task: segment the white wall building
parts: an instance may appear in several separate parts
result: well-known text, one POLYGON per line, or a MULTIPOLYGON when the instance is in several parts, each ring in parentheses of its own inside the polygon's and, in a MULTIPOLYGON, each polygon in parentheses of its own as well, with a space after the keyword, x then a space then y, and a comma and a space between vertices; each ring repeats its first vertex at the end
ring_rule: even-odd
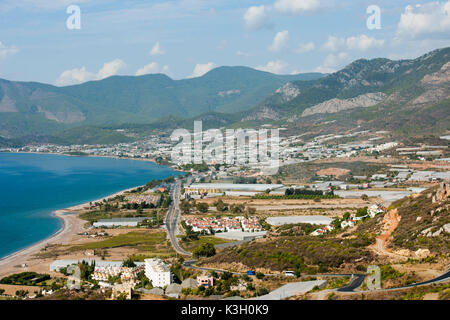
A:
POLYGON ((152 281, 152 285, 155 287, 160 287, 162 288, 171 284, 173 280, 173 276, 168 266, 160 259, 145 259, 145 274, 148 279, 152 281))
POLYGON ((141 223, 145 220, 150 219, 152 218, 145 218, 140 217, 136 218, 120 218, 106 219, 102 219, 97 222, 93 223, 94 228, 99 228, 103 227, 107 228, 120 227, 137 227, 139 223, 141 223))

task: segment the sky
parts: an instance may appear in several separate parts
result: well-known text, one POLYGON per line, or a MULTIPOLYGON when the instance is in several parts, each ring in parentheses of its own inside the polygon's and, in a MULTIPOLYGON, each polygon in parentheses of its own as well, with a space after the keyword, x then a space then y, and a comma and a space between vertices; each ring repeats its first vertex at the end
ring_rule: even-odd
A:
POLYGON ((154 73, 164 73, 174 79, 195 78, 218 66, 246 66, 278 74, 292 74, 308 72, 335 72, 355 60, 376 58, 405 59, 414 58, 434 49, 450 46, 450 1, 374 0, 176 0, 167 1, 153 0, 0 0, 0 78, 17 81, 36 81, 61 86, 102 79, 115 75, 142 75, 154 73))

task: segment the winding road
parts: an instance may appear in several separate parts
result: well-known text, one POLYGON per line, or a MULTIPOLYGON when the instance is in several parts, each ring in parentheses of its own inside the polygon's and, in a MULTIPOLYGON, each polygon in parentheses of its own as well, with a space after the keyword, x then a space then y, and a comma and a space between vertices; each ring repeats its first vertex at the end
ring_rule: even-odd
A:
POLYGON ((180 202, 181 188, 181 180, 176 180, 176 181, 172 188, 172 202, 169 207, 165 222, 165 226, 167 230, 168 236, 175 251, 182 255, 189 256, 193 255, 185 250, 179 245, 177 236, 180 232, 179 228, 179 224, 181 215, 181 211, 179 206, 180 202))

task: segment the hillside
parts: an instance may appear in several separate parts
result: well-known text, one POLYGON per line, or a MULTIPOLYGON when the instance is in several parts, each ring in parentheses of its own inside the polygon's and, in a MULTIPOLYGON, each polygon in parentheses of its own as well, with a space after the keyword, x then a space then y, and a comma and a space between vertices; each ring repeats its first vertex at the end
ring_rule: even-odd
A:
MULTIPOLYGON (((272 121, 292 123, 291 127, 310 129, 312 124, 333 121, 338 123, 335 127, 327 126, 328 132, 350 129, 360 125, 364 129, 393 130, 397 134, 406 136, 418 131, 430 133, 442 133, 450 128, 450 47, 433 51, 416 59, 395 61, 387 59, 357 60, 338 72, 314 81, 290 82, 249 112, 242 120, 263 122, 272 121)), ((318 132, 322 135, 327 130, 318 132)))
POLYGON ((4 138, 17 138, 29 135, 52 135, 62 130, 88 125, 101 126, 128 123, 140 124, 153 122, 168 116, 183 118, 193 117, 211 111, 231 113, 246 110, 264 99, 272 92, 289 81, 317 79, 321 74, 312 74, 281 76, 244 67, 219 67, 201 77, 182 80, 174 80, 162 74, 155 74, 140 76, 115 76, 99 81, 93 81, 74 86, 60 87, 31 82, 14 82, 0 79, 0 135, 4 138))
POLYGON ((450 202, 450 191, 448 183, 443 183, 439 186, 425 191, 415 198, 410 199, 408 198, 397 201, 392 206, 398 209, 398 213, 401 218, 400 222, 393 234, 392 246, 396 249, 407 249, 411 251, 416 251, 420 249, 426 249, 435 254, 450 254, 450 218, 449 214, 450 202))

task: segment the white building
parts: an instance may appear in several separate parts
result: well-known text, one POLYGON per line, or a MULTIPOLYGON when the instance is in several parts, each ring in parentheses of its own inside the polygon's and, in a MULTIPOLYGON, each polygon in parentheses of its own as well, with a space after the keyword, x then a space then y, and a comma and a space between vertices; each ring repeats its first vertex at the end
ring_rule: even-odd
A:
POLYGON ((162 288, 171 284, 173 280, 173 276, 168 266, 160 259, 145 259, 145 274, 148 279, 152 281, 152 285, 155 287, 160 287, 162 288))
POLYGON ((107 228, 120 227, 137 227, 140 222, 141 224, 144 220, 151 219, 149 218, 142 218, 137 217, 139 218, 120 218, 106 219, 102 219, 97 222, 93 223, 94 228, 99 228, 103 227, 107 228))

